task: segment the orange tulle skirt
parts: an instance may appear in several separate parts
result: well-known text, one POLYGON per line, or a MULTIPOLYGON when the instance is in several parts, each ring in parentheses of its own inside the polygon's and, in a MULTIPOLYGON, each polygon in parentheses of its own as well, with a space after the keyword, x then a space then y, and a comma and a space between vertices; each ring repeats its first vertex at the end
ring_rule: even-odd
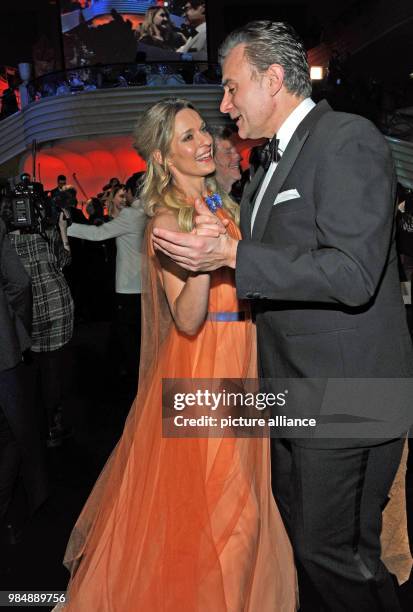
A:
MULTIPOLYGON (((251 438, 167 438, 162 436, 162 378, 240 378, 256 376, 255 330, 245 305, 238 303, 231 271, 225 269, 212 273, 209 303, 209 312, 245 312, 244 320, 227 322, 206 321, 197 335, 190 337, 178 331, 171 320, 160 282, 159 265, 147 237, 147 266, 143 316, 144 336, 139 391, 131 410, 122 437, 106 465, 73 531, 67 550, 65 562, 72 572, 65 611, 81 612, 293 612, 296 608, 296 581, 292 550, 283 524, 271 493, 269 439, 251 438)), ((228 230, 236 234, 235 225, 228 230)))

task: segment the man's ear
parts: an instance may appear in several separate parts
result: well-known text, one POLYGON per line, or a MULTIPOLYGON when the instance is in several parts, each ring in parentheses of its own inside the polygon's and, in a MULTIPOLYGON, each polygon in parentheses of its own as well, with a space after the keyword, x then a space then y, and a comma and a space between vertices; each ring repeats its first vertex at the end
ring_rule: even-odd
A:
POLYGON ((280 90, 283 85, 284 79, 284 69, 281 65, 277 64, 271 64, 267 70, 267 77, 269 81, 270 92, 271 96, 275 96, 280 90))

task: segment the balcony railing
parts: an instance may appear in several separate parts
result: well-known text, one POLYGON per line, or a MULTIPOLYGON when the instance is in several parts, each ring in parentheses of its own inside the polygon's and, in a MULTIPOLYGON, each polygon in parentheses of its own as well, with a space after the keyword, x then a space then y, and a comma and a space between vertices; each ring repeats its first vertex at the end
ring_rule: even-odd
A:
POLYGON ((35 101, 53 96, 71 95, 81 92, 101 89, 135 87, 139 86, 162 87, 176 87, 192 85, 217 85, 222 81, 219 64, 186 62, 146 62, 144 63, 130 63, 101 65, 85 67, 52 73, 30 81, 28 87, 30 100, 35 101))

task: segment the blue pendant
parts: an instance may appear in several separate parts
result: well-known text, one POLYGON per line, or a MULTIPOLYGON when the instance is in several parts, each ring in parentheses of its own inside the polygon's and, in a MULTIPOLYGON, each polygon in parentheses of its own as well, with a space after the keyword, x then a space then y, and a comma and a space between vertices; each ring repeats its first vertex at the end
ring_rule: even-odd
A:
POLYGON ((222 208, 223 206, 222 200, 221 196, 217 193, 214 193, 209 196, 205 197, 205 201, 210 211, 214 213, 216 212, 218 208, 222 208))

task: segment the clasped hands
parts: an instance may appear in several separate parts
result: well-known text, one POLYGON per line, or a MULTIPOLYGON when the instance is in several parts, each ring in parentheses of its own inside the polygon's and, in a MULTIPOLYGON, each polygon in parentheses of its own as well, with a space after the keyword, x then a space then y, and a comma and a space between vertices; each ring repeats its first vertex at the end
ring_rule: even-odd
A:
POLYGON ((196 213, 195 220, 195 226, 191 233, 169 231, 161 228, 154 228, 152 236, 154 248, 162 252, 184 268, 193 272, 209 272, 224 266, 235 268, 238 241, 227 234, 228 220, 220 218, 213 214, 201 200, 195 200, 195 207, 196 213))

